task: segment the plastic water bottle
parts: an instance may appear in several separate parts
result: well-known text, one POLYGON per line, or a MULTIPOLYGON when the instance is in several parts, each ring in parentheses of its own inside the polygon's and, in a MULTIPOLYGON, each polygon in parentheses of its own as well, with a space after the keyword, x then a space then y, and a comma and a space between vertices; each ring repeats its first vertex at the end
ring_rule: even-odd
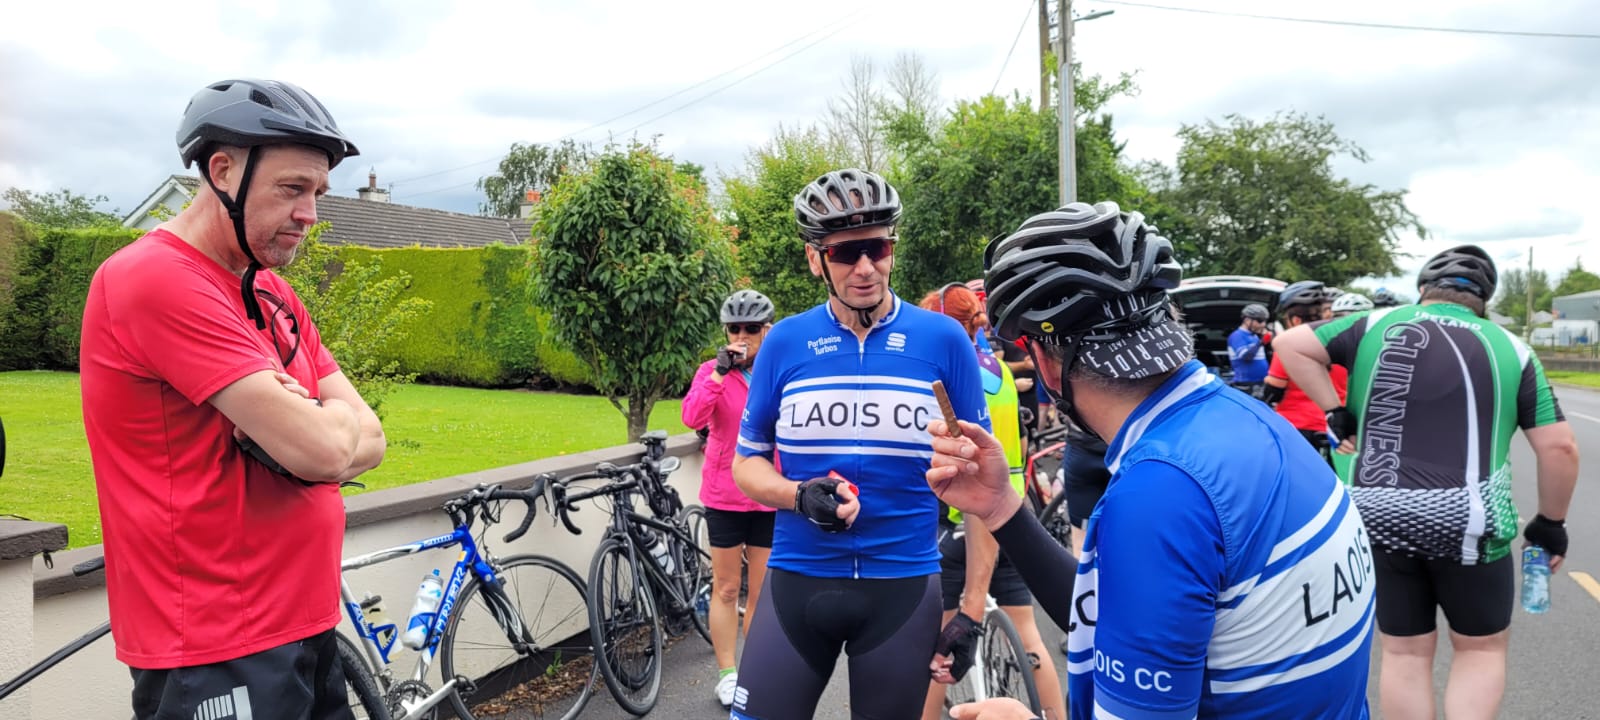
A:
POLYGON ((410 613, 406 631, 402 638, 403 644, 414 650, 419 650, 426 646, 429 633, 442 598, 443 585, 438 570, 434 569, 430 575, 426 575, 420 583, 415 603, 410 613))
POLYGON ((664 541, 657 533, 650 530, 644 530, 644 536, 648 551, 658 565, 666 574, 671 575, 675 570, 675 563, 669 552, 668 543, 664 541))
POLYGON ((1550 606, 1549 585, 1550 568, 1548 553, 1540 546, 1529 546, 1524 549, 1522 561, 1523 582, 1521 596, 1521 605, 1527 613, 1540 614, 1547 612, 1550 606))

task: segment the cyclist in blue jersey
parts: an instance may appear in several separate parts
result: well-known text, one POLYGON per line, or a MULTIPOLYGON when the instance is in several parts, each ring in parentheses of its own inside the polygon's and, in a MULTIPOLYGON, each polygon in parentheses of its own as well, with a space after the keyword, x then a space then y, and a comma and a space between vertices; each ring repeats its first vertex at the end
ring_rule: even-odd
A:
MULTIPOLYGON (((1024 337, 1058 406, 1073 421, 1108 440, 1109 487, 1089 518, 1082 554, 1077 561, 1056 545, 1010 488, 1002 446, 978 426, 962 422, 962 438, 950 438, 942 421, 931 423, 936 453, 927 480, 945 502, 983 520, 1043 606, 1070 637, 1068 696, 1072 718, 1166 719, 1171 718, 1364 718, 1375 591, 1372 553, 1360 518, 1348 494, 1321 458, 1272 409, 1229 390, 1193 357, 1192 341, 1167 295, 1182 277, 1170 243, 1136 213, 1121 213, 1114 203, 1074 204, 1030 218, 1015 233, 991 242, 985 252, 989 314, 1002 338, 1024 337)), ((990 700, 953 709, 958 720, 1028 718, 1030 713, 1015 700, 990 700)))
POLYGON ((923 480, 932 455, 929 421, 942 415, 930 385, 942 380, 957 416, 985 429, 990 424, 972 341, 955 320, 904 302, 888 289, 901 204, 894 187, 872 172, 848 169, 827 173, 807 185, 795 198, 794 209, 810 270, 827 286, 828 301, 773 325, 752 375, 732 473, 741 490, 761 504, 787 511, 777 516, 765 590, 747 635, 730 717, 781 720, 811 718, 842 648, 848 655, 853 718, 919 718, 933 662, 947 655, 949 662, 933 679, 948 682, 964 673, 975 647, 977 619, 959 612, 941 634, 940 554, 937 541, 940 503, 923 480))
POLYGON ((1264 306, 1253 303, 1244 307, 1241 314, 1241 326, 1230 334, 1228 340, 1230 362, 1233 372, 1231 384, 1254 397, 1260 397, 1263 383, 1267 376, 1269 367, 1266 352, 1269 342, 1267 331, 1270 314, 1264 306))

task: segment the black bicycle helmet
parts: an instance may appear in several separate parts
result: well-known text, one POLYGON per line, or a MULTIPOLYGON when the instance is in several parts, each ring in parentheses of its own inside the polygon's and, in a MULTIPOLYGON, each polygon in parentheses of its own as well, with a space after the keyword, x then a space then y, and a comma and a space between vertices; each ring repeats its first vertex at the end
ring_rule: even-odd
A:
POLYGON ((298 144, 314 147, 328 153, 330 169, 347 157, 359 154, 357 148, 344 136, 325 107, 306 91, 292 84, 277 81, 240 79, 212 83, 197 93, 188 104, 175 137, 185 168, 198 161, 198 171, 229 213, 239 246, 249 262, 241 281, 241 293, 247 316, 260 329, 266 329, 266 320, 255 294, 255 273, 263 267, 247 243, 244 218, 245 200, 262 146, 282 144, 298 144), (217 188, 210 174, 208 155, 218 144, 248 148, 248 154, 232 197, 217 188))
POLYGON ((293 84, 270 80, 237 79, 213 83, 195 94, 187 106, 176 136, 181 158, 185 167, 203 159, 208 150, 218 144, 246 148, 276 144, 301 144, 315 147, 330 155, 330 170, 345 158, 359 154, 355 145, 341 132, 330 113, 315 97, 293 84))
POLYGON ((1076 203, 1027 219, 1015 233, 993 239, 985 249, 987 312, 999 336, 1009 342, 1025 335, 1056 343, 1073 336, 1099 332, 1112 335, 1128 333, 1168 317, 1168 291, 1178 286, 1183 271, 1174 258, 1171 244, 1137 212, 1123 213, 1114 202, 1096 204, 1076 203))
POLYGON ((743 323, 748 322, 767 323, 772 321, 775 315, 775 308, 771 301, 761 293, 749 289, 737 291, 728 297, 721 306, 721 323, 743 323))
POLYGON ((1265 306, 1256 303, 1252 303, 1245 306, 1241 313, 1242 319, 1248 319, 1266 322, 1270 319, 1270 315, 1265 306))
POLYGON ((1278 306, 1280 312, 1299 305, 1305 305, 1320 304, 1326 301, 1326 296, 1324 284, 1318 281, 1305 280, 1292 283, 1280 292, 1278 306))
POLYGON ((1433 286, 1467 291, 1485 300, 1493 296, 1497 287, 1497 270, 1492 260, 1484 250, 1475 245, 1462 245, 1444 251, 1430 259, 1422 268, 1418 276, 1418 288, 1433 286))
POLYGON ((859 227, 891 226, 897 223, 902 211, 902 206, 896 190, 880 176, 869 171, 851 168, 826 173, 807 185, 794 199, 794 209, 801 236, 806 242, 815 243, 831 233, 859 227))
POLYGON ((1379 288, 1373 294, 1371 299, 1375 308, 1393 307, 1401 305, 1401 303, 1394 293, 1386 288, 1379 288))

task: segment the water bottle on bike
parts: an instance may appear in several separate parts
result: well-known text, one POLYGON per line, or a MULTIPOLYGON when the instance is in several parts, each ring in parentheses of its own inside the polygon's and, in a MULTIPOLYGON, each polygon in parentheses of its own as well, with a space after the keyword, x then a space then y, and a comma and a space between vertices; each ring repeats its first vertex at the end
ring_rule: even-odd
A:
POLYGON ((647 550, 657 564, 667 575, 671 575, 675 570, 675 563, 669 552, 668 544, 656 531, 646 529, 641 531, 641 539, 647 550))
POLYGON ((434 569, 430 575, 425 575, 420 584, 415 602, 409 616, 406 631, 402 638, 403 644, 414 650, 421 650, 427 643, 429 632, 434 622, 442 597, 443 586, 438 570, 434 569))

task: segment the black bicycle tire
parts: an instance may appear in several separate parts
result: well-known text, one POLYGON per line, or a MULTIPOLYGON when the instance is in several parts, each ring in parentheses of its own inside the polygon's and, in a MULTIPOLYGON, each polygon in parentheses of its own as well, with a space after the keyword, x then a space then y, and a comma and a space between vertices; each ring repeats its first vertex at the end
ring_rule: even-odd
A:
POLYGON ((689 600, 693 622, 697 631, 708 644, 712 642, 708 615, 703 618, 698 608, 699 593, 706 592, 708 605, 710 600, 712 577, 711 559, 709 557, 709 537, 705 509, 698 504, 691 504, 683 511, 684 527, 688 534, 696 543, 696 547, 685 550, 685 555, 693 555, 701 570, 699 577, 691 579, 689 600), (700 540, 696 531, 697 524, 707 531, 707 546, 703 548, 697 547, 700 540), (708 555, 701 555, 702 550, 708 555))
POLYGON ((664 658, 664 634, 650 584, 637 564, 625 541, 617 537, 611 537, 603 541, 593 557, 588 578, 591 591, 588 605, 591 637, 597 665, 608 689, 620 707, 631 714, 641 716, 651 712, 659 698, 664 658), (620 671, 614 667, 608 648, 608 622, 603 610, 609 603, 607 585, 602 573, 606 556, 613 553, 630 567, 633 577, 634 597, 643 604, 642 611, 651 632, 650 650, 653 654, 644 684, 648 686, 648 694, 637 700, 629 696, 620 671))
MULTIPOLYGON (((1019 668, 1026 698, 1015 698, 1027 705, 1030 711, 1037 715, 1043 712, 1033 671, 1033 663, 1011 618, 1002 609, 996 608, 986 613, 985 618, 983 642, 987 645, 998 632, 1012 649, 1011 661, 1019 668)), ((986 672, 998 666, 992 657, 986 665, 986 672)), ((990 697, 996 697, 993 693, 993 684, 986 679, 986 686, 990 691, 990 697)))
POLYGON ((1055 517, 1062 514, 1061 508, 1066 498, 1066 491, 1057 493, 1045 507, 1037 513, 1038 520, 1057 542, 1070 551, 1072 547, 1071 533, 1073 529, 1069 519, 1065 517, 1055 517))
POLYGON ((391 716, 387 707, 384 696, 365 658, 354 642, 343 634, 335 632, 336 653, 339 659, 348 691, 353 692, 368 720, 390 720, 391 716))
MULTIPOLYGON (((461 619, 474 596, 482 591, 482 585, 475 576, 467 581, 458 598, 440 641, 441 678, 455 678, 456 638, 461 619)), ((545 556, 527 554, 499 558, 497 572, 502 578, 507 577, 507 571, 514 568, 532 565, 550 570, 573 586, 586 611, 589 598, 583 579, 573 570, 562 562, 545 556)), ((575 703, 563 714, 559 716, 560 720, 572 720, 580 715, 591 698, 599 672, 591 661, 590 674, 575 703)), ((471 711, 470 705, 483 702, 489 698, 476 699, 462 696, 459 688, 454 688, 448 697, 457 717, 463 720, 475 720, 476 716, 471 711)))

